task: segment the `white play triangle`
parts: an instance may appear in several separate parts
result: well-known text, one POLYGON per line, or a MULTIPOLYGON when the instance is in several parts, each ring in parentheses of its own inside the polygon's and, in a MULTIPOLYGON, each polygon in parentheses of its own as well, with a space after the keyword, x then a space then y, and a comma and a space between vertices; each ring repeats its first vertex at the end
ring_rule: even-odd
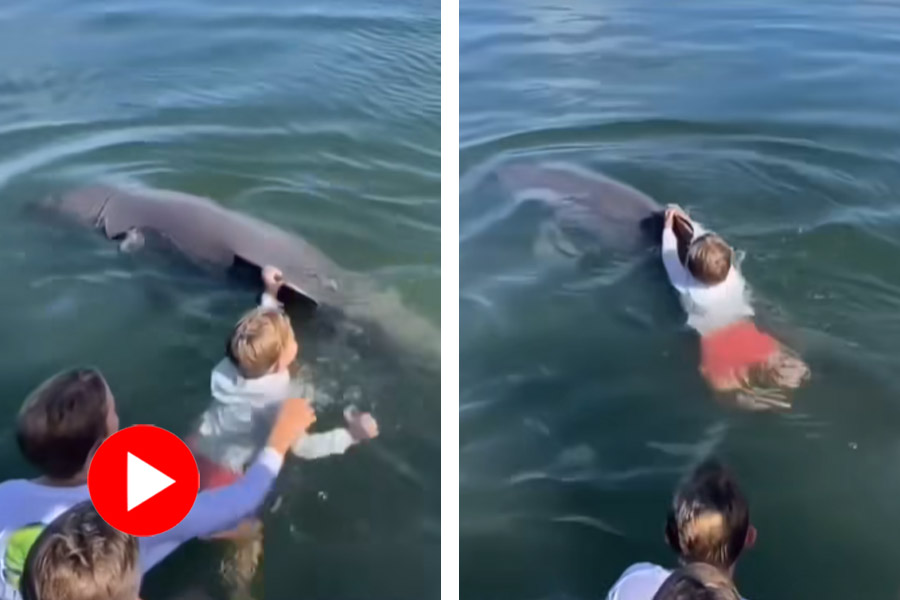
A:
POLYGON ((127 484, 127 511, 130 511, 175 483, 173 479, 134 455, 128 451, 126 476, 127 484))

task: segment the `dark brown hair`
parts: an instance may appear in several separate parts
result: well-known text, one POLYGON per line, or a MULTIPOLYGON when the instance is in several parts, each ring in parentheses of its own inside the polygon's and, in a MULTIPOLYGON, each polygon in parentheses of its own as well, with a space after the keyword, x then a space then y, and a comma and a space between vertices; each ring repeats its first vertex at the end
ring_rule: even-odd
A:
POLYGON ((714 461, 709 461, 698 467, 676 492, 667 520, 666 537, 670 545, 684 562, 705 562, 725 570, 729 569, 737 560, 745 545, 750 524, 748 503, 735 480, 722 465, 714 461))
POLYGON ((725 280, 731 267, 733 251, 720 237, 714 234, 704 234, 692 242, 687 252, 686 265, 691 274, 700 282, 709 285, 715 285, 725 280))
POLYGON ((96 369, 78 368, 62 372, 46 380, 29 395, 18 415, 16 436, 19 447, 26 459, 48 477, 63 479, 72 477, 84 467, 92 450, 108 435, 108 387, 101 374, 96 369))
POLYGON ((141 581, 138 540, 133 536, 120 532, 106 523, 99 515, 90 502, 86 501, 76 505, 60 515, 39 535, 29 552, 21 580, 21 592, 24 600, 137 600, 141 581))

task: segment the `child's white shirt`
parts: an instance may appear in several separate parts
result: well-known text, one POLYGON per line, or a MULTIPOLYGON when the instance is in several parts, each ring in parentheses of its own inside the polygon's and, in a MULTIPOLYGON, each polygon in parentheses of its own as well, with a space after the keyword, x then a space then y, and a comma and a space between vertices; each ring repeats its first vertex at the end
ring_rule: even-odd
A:
MULTIPOLYGON (((303 377, 293 380, 287 371, 252 379, 244 378, 229 358, 223 358, 212 371, 210 383, 213 402, 202 416, 198 431, 192 442, 196 450, 216 463, 238 472, 242 471, 264 445, 281 404, 288 398, 299 397, 314 402, 314 389, 310 381, 303 377)), ((291 449, 294 454, 304 459, 314 459, 345 452, 355 442, 347 428, 337 428, 323 433, 310 433, 300 438, 291 449)), ((280 307, 276 299, 264 293, 260 305, 262 309, 276 309, 280 307)))
MULTIPOLYGON (((709 285, 696 280, 680 260, 676 235, 669 226, 663 229, 662 244, 662 258, 670 283, 677 291, 683 308, 688 316, 687 324, 703 335, 713 331, 738 320, 753 316, 754 312, 749 300, 745 281, 737 267, 732 265, 725 280, 719 284, 709 285)), ((694 233, 693 240, 707 232, 699 223, 692 222, 694 233)))

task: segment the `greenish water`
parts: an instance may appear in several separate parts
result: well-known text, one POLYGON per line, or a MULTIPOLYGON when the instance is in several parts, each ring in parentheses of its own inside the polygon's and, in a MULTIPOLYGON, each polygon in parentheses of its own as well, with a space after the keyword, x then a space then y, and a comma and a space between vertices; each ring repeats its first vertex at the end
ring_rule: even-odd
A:
MULTIPOLYGON (((439 5, 433 2, 357 0, 342 3, 154 0, 150 2, 44 0, 3 4, 0 8, 0 199, 0 347, 5 358, 0 369, 4 390, 0 410, 11 417, 26 393, 42 379, 68 364, 97 364, 109 378, 124 424, 150 422, 185 434, 208 401, 209 370, 221 357, 224 338, 238 316, 254 302, 254 292, 164 255, 123 255, 99 236, 28 219, 22 208, 48 191, 97 182, 128 182, 200 194, 304 236, 345 268, 368 273, 437 326, 439 322, 439 5)), ((279 481, 280 508, 266 517, 265 563, 254 585, 257 598, 421 598, 436 597, 439 584, 439 367, 420 368, 403 356, 385 356, 361 344, 343 344, 325 325, 307 324, 301 332, 304 358, 317 369, 319 385, 337 401, 320 412, 320 425, 338 424, 341 406, 351 401, 374 411, 381 424, 382 438, 343 457, 310 464, 291 463, 279 481)), ((224 547, 196 542, 152 572, 146 580, 146 598, 167 598, 199 590, 215 598, 226 597, 216 572, 224 547)), ((13 420, 7 417, 0 438, 0 477, 29 475, 12 439, 13 420)))
POLYGON ((893 598, 900 592, 897 494, 900 490, 900 354, 900 273, 896 259, 900 237, 900 78, 899 7, 886 2, 571 2, 462 0, 460 14, 461 258, 460 555, 462 598, 601 598, 626 566, 641 559, 672 565, 662 532, 667 503, 677 480, 702 458, 718 455, 735 469, 749 496, 760 543, 738 563, 737 583, 746 598, 893 598), (747 254, 743 265, 761 320, 802 352, 813 368, 813 380, 796 398, 793 412, 777 415, 744 414, 715 403, 696 372, 697 351, 661 269, 651 255, 640 261, 610 253, 579 267, 533 249, 545 212, 531 204, 515 205, 491 176, 500 165, 523 160, 569 162, 630 182, 662 203, 679 202, 747 254))

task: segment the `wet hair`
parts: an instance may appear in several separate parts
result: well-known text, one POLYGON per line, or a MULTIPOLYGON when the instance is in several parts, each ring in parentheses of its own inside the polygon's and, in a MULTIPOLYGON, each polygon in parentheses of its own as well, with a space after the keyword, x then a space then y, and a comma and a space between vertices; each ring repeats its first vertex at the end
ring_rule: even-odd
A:
POLYGON ((21 580, 21 592, 23 600, 137 600, 141 581, 138 539, 117 530, 102 519, 90 502, 86 501, 74 506, 52 521, 36 539, 28 554, 21 580))
POLYGON ((689 247, 685 261, 688 271, 700 282, 709 285, 713 285, 723 282, 726 278, 731 267, 733 255, 732 249, 726 244, 722 238, 714 234, 704 234, 693 241, 689 247))
POLYGON ((91 453, 101 441, 109 435, 107 418, 109 409, 108 386, 99 371, 89 368, 76 368, 59 373, 42 382, 26 399, 17 417, 16 437, 19 448, 27 460, 46 476, 63 479, 76 475, 85 465, 91 453))
POLYGON ((726 570, 734 564, 744 548, 750 524, 748 504, 737 483, 726 469, 716 461, 708 461, 700 466, 683 482, 675 493, 666 524, 666 537, 669 544, 685 562, 704 562, 726 570))
POLYGON ((654 596, 652 600, 740 600, 739 594, 733 582, 729 576, 716 567, 702 563, 694 563, 685 566, 673 572, 666 580, 654 596))
POLYGON ((255 309, 242 317, 235 327, 229 339, 226 349, 227 355, 244 377, 251 379, 259 378, 270 372, 289 343, 293 335, 289 317, 281 311, 268 309, 255 309))

